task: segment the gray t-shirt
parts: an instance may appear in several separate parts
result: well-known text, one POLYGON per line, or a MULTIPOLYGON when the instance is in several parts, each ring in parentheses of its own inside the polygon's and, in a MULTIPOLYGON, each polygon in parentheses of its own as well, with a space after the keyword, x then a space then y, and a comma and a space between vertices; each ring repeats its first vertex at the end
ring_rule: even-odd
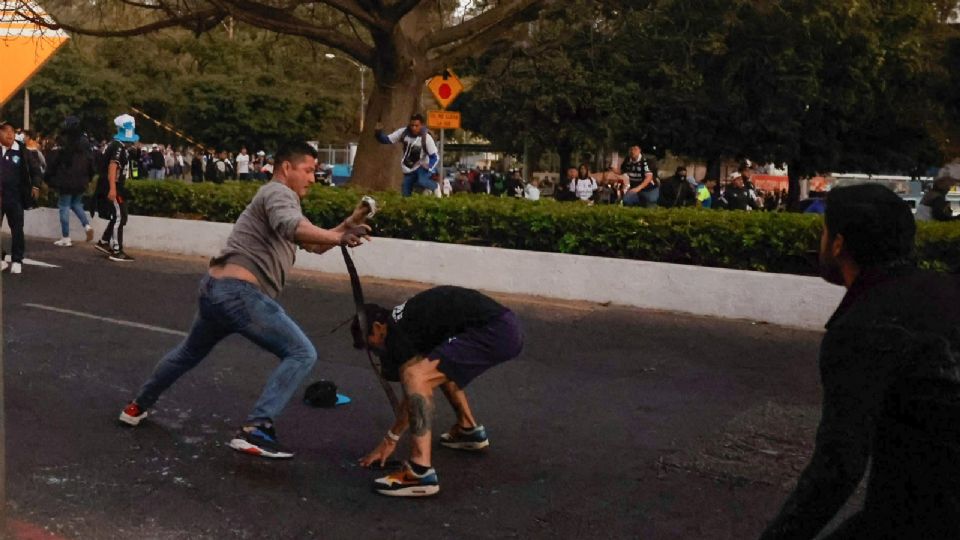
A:
POLYGON ((304 218, 299 197, 292 189, 277 181, 271 181, 262 186, 236 222, 221 253, 211 261, 211 265, 236 264, 250 271, 259 281, 263 292, 272 298, 276 298, 284 286, 286 275, 294 263, 297 246, 295 242, 295 232, 299 224, 304 218))

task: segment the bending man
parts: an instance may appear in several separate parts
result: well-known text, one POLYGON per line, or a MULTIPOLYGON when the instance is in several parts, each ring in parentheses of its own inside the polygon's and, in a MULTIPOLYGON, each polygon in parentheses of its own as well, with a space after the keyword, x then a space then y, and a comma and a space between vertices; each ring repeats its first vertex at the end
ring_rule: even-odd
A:
MULTIPOLYGON (((378 493, 391 496, 427 496, 439 492, 438 476, 431 465, 431 443, 434 390, 439 386, 456 413, 457 423, 441 437, 441 445, 453 449, 478 450, 488 447, 489 443, 484 427, 476 422, 463 389, 475 378, 490 368, 518 356, 523 348, 523 334, 516 315, 492 299, 474 290, 448 286, 441 286, 421 292, 391 311, 374 304, 367 304, 368 344, 381 359, 383 376, 389 380, 402 382, 405 396, 395 423, 375 449, 360 461, 364 467, 378 462, 382 466, 395 449, 401 435, 409 428, 413 439, 411 459, 400 471, 376 480, 373 487, 378 493)), ((355 348, 363 348, 363 340, 356 317, 352 327, 355 348)))

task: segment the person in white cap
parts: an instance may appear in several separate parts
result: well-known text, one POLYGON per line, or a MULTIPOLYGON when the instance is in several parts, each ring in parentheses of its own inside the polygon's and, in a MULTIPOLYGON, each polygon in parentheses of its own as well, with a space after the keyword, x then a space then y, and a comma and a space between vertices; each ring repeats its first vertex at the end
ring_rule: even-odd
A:
POLYGON ((131 262, 135 260, 123 251, 123 229, 128 220, 127 205, 128 194, 125 184, 129 162, 128 145, 138 141, 140 136, 135 133, 135 119, 127 114, 116 117, 114 123, 118 130, 112 142, 104 149, 101 169, 95 193, 99 216, 109 221, 101 239, 95 247, 106 254, 109 260, 116 262, 131 262))

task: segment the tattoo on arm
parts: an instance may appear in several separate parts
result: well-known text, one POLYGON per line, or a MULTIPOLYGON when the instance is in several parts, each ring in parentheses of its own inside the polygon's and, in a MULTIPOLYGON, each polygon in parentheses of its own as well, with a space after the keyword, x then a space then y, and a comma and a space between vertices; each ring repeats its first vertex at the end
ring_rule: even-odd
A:
POLYGON ((412 436, 421 436, 425 435, 431 431, 432 424, 433 408, 432 402, 424 395, 415 393, 409 396, 409 413, 412 436))

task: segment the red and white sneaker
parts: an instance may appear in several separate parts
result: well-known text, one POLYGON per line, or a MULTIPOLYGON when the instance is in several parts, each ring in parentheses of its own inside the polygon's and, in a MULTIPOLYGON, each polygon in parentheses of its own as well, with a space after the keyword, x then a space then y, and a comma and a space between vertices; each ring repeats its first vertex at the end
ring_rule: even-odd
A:
POLYGON ((119 417, 119 421, 130 426, 137 426, 142 420, 146 418, 148 414, 146 410, 142 409, 136 402, 130 402, 122 411, 119 417))

